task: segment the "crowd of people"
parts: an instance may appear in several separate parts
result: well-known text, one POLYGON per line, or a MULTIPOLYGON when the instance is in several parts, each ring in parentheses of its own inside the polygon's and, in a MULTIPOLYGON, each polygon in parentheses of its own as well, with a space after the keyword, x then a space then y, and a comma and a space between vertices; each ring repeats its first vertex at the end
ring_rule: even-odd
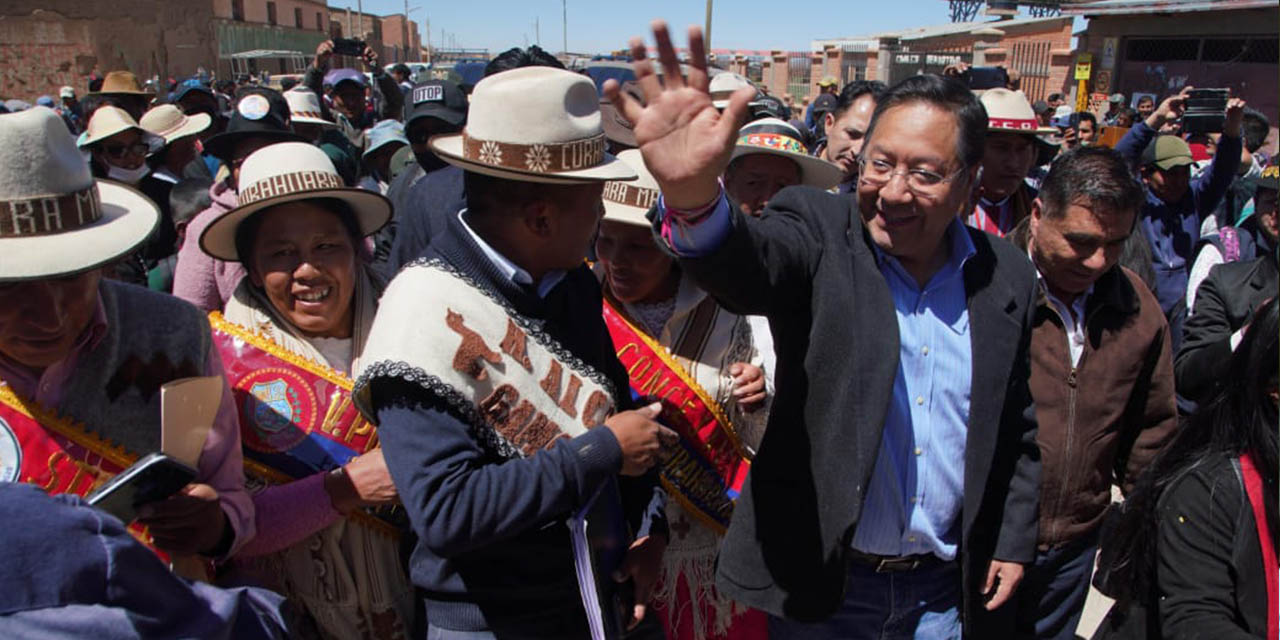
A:
POLYGON ((383 72, 368 49, 361 69, 333 68, 333 43, 322 43, 301 82, 283 91, 196 75, 158 92, 125 69, 94 79, 82 100, 71 86, 0 117, 0 511, 13 516, 3 539, 14 560, 0 566, 0 631, 7 637, 87 637, 545 639, 1075 638, 1091 585, 1116 600, 1095 638, 1277 638, 1278 193, 1280 170, 1264 150, 1271 122, 1234 95, 1215 133, 1181 131, 1190 89, 1127 109, 1117 93, 1102 114, 1079 114, 1060 127, 1061 94, 1034 103, 1016 86, 971 90, 958 70, 885 83, 828 79, 805 109, 726 72, 709 75, 701 32, 690 28, 688 63, 679 62, 666 26, 655 22, 656 55, 633 40, 634 82, 597 85, 536 46, 496 55, 475 88, 383 72), (122 522, 82 501, 131 464, 193 436, 193 481, 122 522), (174 385, 202 376, 220 390, 203 407, 166 404, 174 385), (1113 148, 1100 144, 1104 128, 1122 129, 1113 148))

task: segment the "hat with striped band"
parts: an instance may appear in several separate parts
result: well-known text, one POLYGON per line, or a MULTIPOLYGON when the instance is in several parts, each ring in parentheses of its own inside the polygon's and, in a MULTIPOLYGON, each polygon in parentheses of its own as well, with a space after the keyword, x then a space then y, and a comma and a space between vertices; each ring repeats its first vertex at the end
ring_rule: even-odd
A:
POLYGON ((315 92, 303 86, 298 86, 283 93, 290 110, 291 123, 299 123, 312 124, 330 127, 337 127, 336 123, 323 117, 320 100, 315 92))
POLYGON ((641 152, 637 149, 628 149, 619 153, 617 157, 639 175, 635 181, 614 181, 606 182, 602 197, 605 211, 604 220, 647 227, 651 225, 646 213, 657 203, 660 194, 659 185, 645 165, 641 152))
POLYGON ((843 178, 843 171, 839 166, 808 154, 800 133, 795 127, 780 119, 774 118, 764 118, 749 123, 740 129, 731 160, 731 164, 742 157, 755 154, 766 154, 784 157, 793 161, 798 165, 802 184, 828 190, 838 184, 843 178))
POLYGON ((1007 132, 1030 135, 1051 134, 1059 133, 1056 128, 1041 126, 1035 112, 1023 93, 1001 88, 992 88, 981 93, 980 100, 987 113, 989 122, 988 131, 995 132, 1007 132))

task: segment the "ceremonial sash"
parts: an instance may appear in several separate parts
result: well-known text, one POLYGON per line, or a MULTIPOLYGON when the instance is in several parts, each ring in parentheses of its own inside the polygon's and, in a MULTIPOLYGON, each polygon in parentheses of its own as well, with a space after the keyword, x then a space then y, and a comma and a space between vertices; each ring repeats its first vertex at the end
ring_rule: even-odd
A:
MULTIPOLYGON (((225 372, 237 404, 246 473, 270 484, 283 484, 342 466, 354 458, 378 446, 376 431, 351 402, 352 381, 346 375, 287 350, 268 338, 227 320, 216 310, 209 317, 213 340, 221 355, 225 372)), ((399 535, 390 525, 357 511, 352 516, 391 535, 399 535)))
MULTIPOLYGON (((0 381, 0 481, 21 482, 37 486, 50 494, 72 494, 83 498, 136 461, 139 456, 110 443, 71 420, 35 402, 19 396, 11 387, 0 381)), ((166 564, 170 557, 155 548, 147 527, 127 523, 130 534, 157 554, 166 564)))
POLYGON ((732 513, 733 502, 738 496, 750 466, 749 457, 724 411, 665 348, 633 324, 606 300, 603 306, 603 316, 615 347, 617 356, 626 369, 633 392, 638 397, 657 397, 663 404, 662 422, 681 435, 680 446, 663 464, 660 477, 669 494, 678 499, 683 507, 720 534, 726 530, 732 513))

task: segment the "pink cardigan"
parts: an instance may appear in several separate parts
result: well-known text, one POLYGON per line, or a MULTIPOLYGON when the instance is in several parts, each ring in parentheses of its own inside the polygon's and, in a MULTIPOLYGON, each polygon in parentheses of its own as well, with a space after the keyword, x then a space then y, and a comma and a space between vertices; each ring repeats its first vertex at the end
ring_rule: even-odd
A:
POLYGON ((247 274, 242 264, 214 259, 203 252, 199 245, 200 236, 213 221, 237 205, 237 195, 224 181, 215 183, 210 190, 212 205, 190 221, 186 231, 186 239, 179 251, 174 276, 173 295, 189 302, 204 311, 222 310, 239 283, 247 274))

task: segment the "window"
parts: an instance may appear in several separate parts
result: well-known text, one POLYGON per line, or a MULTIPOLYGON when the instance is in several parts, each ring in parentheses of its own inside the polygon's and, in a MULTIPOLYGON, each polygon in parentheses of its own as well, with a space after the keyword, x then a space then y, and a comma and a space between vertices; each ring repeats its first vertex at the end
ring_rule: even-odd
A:
POLYGON ((1277 40, 1261 38, 1228 38, 1224 39, 1205 39, 1201 59, 1206 62, 1242 62, 1275 64, 1278 58, 1277 40))
POLYGON ((1193 61, 1198 59, 1200 39, 1134 39, 1128 41, 1126 58, 1130 61, 1142 62, 1193 61))
POLYGON ((298 28, 303 28, 303 17, 301 8, 295 8, 294 10, 295 26, 298 28))
POLYGON ((235 21, 244 21, 244 0, 232 0, 232 19, 235 21))
POLYGON ((267 11, 267 15, 268 23, 273 25, 277 25, 277 19, 276 2, 267 2, 266 5, 267 11))

